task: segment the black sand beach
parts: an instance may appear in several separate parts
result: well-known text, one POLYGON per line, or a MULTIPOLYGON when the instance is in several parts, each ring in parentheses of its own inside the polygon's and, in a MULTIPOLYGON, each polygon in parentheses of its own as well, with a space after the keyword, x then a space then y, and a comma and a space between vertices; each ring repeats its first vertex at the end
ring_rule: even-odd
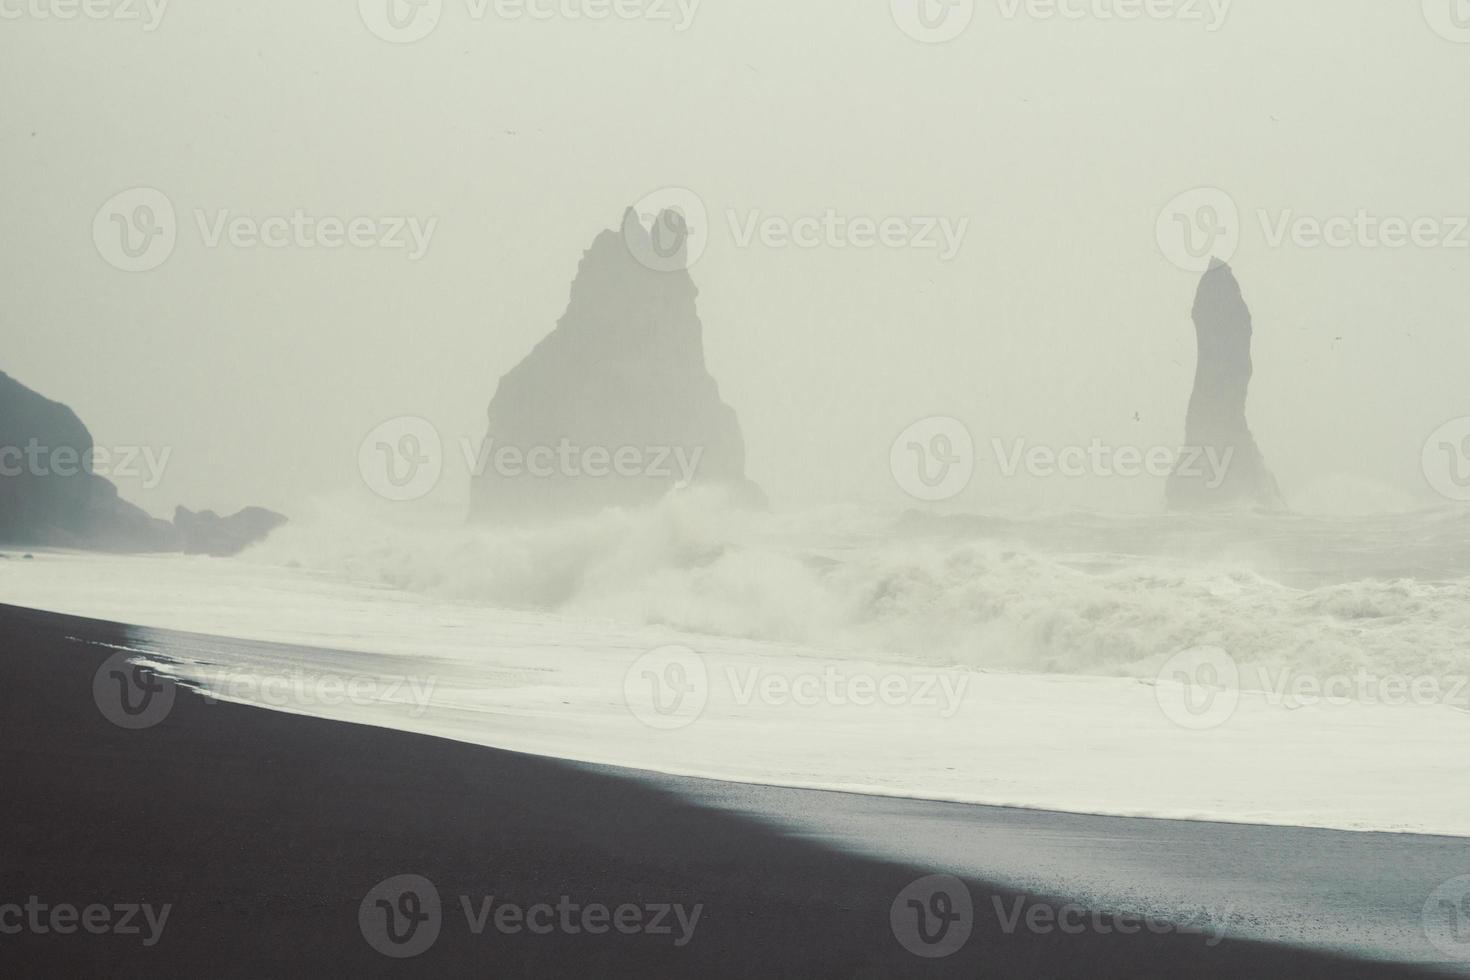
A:
MULTIPOLYGON (((162 723, 132 732, 107 721, 93 698, 93 678, 127 633, 125 627, 0 606, 0 779, 4 802, 0 890, 0 977, 826 977, 1350 978, 1430 976, 1431 972, 1193 933, 1120 932, 1107 916, 1074 934, 1043 927, 1055 902, 1012 895, 976 877, 965 878, 974 907, 973 933, 953 955, 929 960, 904 949, 889 922, 895 899, 917 878, 950 870, 857 858, 821 842, 782 833, 751 815, 782 806, 831 806, 870 820, 873 808, 864 798, 713 783, 696 796, 730 798, 736 805, 721 809, 694 804, 682 781, 520 755, 421 736, 207 701, 183 688, 162 723), (432 915, 427 901, 363 902, 382 881, 406 874, 428 879, 443 903, 436 936, 418 956, 400 959, 376 951, 363 927, 380 915, 432 915), (92 934, 65 915, 7 915, 6 904, 60 906, 170 906, 160 931, 135 915, 136 934, 92 934), (493 911, 479 934, 473 928, 489 897, 524 911, 497 930, 493 911), (1006 931, 992 911, 1022 909, 1019 927, 1006 931)), ((933 830, 1007 820, 1002 810, 934 805, 933 830)), ((1057 826, 1084 834, 1091 818, 1069 817, 1057 826)), ((417 933, 398 952, 430 936, 433 919, 417 933)), ((1363 888, 1394 869, 1366 869, 1363 888)), ((906 812, 921 820, 926 805, 906 801, 906 812)), ((1221 852, 1241 841, 1221 833, 1221 852)))

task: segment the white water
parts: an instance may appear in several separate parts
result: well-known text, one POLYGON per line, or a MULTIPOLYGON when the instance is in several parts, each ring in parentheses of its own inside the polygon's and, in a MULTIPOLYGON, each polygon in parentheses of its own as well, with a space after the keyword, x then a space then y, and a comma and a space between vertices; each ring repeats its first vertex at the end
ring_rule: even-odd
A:
POLYGON ((555 756, 739 780, 1089 812, 1470 835, 1470 692, 1456 685, 1470 672, 1470 582, 1458 569, 1470 550, 1470 516, 1454 511, 1364 518, 1238 517, 1227 522, 1173 518, 901 518, 851 510, 785 516, 745 514, 687 495, 645 514, 613 514, 535 533, 403 528, 334 519, 294 525, 242 560, 54 554, 0 562, 0 601, 156 627, 357 652, 334 656, 219 643, 181 650, 144 631, 132 644, 183 661, 165 668, 224 697, 555 756), (1155 678, 1172 653, 1202 644, 1226 650, 1242 668, 1240 705, 1216 727, 1196 731, 1175 723, 1182 691, 1155 678), (697 651, 709 676, 704 712, 669 731, 635 718, 640 656, 671 643, 697 651), (249 680, 285 674, 348 680, 404 675, 432 687, 422 707, 409 687, 339 704, 315 695, 266 696, 249 680), (1351 679, 1331 702, 1271 693, 1276 686, 1351 679), (895 703, 852 704, 852 683, 891 684, 895 703), (792 682, 812 696, 801 703, 782 692, 792 682), (1390 674, 1417 694, 1381 686, 1390 674))

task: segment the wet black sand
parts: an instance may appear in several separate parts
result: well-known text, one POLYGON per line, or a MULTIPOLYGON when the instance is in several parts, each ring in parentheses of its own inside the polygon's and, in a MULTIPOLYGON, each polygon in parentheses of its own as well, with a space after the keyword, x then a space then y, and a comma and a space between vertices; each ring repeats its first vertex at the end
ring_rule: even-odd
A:
MULTIPOLYGON (((971 873, 964 879, 975 908, 973 933, 952 956, 926 960, 904 949, 889 922, 894 900, 915 878, 951 869, 850 856, 828 842, 783 833, 755 815, 818 805, 873 820, 873 801, 860 797, 713 783, 694 796, 722 799, 722 808, 694 804, 686 782, 566 763, 432 738, 203 700, 181 688, 165 720, 143 730, 127 731, 105 718, 93 695, 93 679, 112 651, 96 643, 126 643, 127 628, 0 606, 0 977, 807 977, 1352 978, 1432 975, 1419 969, 1357 962, 1283 947, 1189 933, 1120 932, 1092 922, 1078 934, 998 924, 994 903, 1013 911, 1016 897, 971 873), (376 885, 399 874, 431 881, 443 902, 437 938, 418 956, 399 960, 376 951, 364 933, 359 907, 376 885), (5 903, 25 905, 32 895, 45 904, 172 907, 157 943, 147 948, 148 927, 127 935, 37 931, 6 932, 5 903), (470 929, 460 897, 479 910, 489 895, 499 904, 637 907, 641 932, 590 934, 576 915, 546 934, 470 929), (672 912, 650 933, 659 906, 701 910, 686 943, 672 912)), ((934 804, 932 830, 924 827, 926 805, 903 800, 906 824, 894 833, 951 835, 957 823, 1004 820, 1004 811, 934 804)), ((369 930, 386 927, 386 915, 369 904, 369 930)), ((1057 903, 1021 897, 1021 909, 1057 903)))

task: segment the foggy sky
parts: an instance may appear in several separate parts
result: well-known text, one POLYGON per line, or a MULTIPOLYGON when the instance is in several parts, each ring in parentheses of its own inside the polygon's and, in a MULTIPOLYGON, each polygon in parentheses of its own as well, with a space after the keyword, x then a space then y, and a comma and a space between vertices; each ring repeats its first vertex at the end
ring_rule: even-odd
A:
MULTIPOLYGON (((1178 444, 1194 370, 1193 275, 1170 264, 1155 241, 1155 219, 1175 194, 1204 185, 1228 190, 1245 218, 1233 264, 1256 320, 1251 425, 1289 500, 1336 474, 1370 479, 1431 503, 1419 462, 1424 439, 1447 419, 1470 414, 1470 249, 1269 247, 1255 212, 1413 217, 1470 215, 1470 130, 1464 112, 1470 48, 1437 35, 1417 4, 1359 0, 1236 1, 1216 32, 1198 21, 1006 18, 998 1, 982 2, 968 31, 944 45, 909 38, 880 0, 704 0, 687 31, 668 21, 474 20, 453 0, 433 34, 413 44, 389 44, 369 32, 353 3, 254 2, 170 5, 154 32, 128 21, 0 19, 0 232, 2 370, 78 411, 101 445, 171 447, 167 479, 152 491, 119 479, 124 495, 159 514, 178 503, 228 510, 254 502, 292 513, 314 498, 367 494, 356 468, 358 442, 386 417, 417 414, 435 422, 451 455, 438 497, 455 507, 468 496, 457 440, 480 438, 494 385, 556 322, 583 249, 630 204, 666 185, 695 190, 711 215, 708 248, 695 265, 709 366, 744 426, 751 475, 780 506, 853 499, 905 504, 888 471, 889 444, 910 423, 937 414, 964 419, 979 442, 1178 444), (400 250, 207 248, 195 224, 194 209, 252 215, 409 216, 438 224, 421 261, 400 250), (844 216, 969 219, 968 235, 950 262, 930 250, 738 247, 726 216, 818 217, 830 209, 844 216), (161 189, 179 210, 179 244, 161 268, 130 275, 106 264, 92 241, 96 211, 114 194, 139 185, 161 189)), ((984 463, 962 505, 984 509, 1036 504, 1158 507, 1159 482, 1001 479, 984 463)), ((0 0, 12 12, 46 0, 0 0)))

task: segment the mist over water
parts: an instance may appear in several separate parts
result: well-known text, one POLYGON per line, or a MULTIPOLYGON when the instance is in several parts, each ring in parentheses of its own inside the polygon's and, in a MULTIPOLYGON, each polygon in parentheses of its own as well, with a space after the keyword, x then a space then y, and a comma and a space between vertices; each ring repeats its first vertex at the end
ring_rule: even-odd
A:
POLYGON ((337 508, 331 517, 293 524, 247 555, 249 561, 319 570, 341 578, 432 598, 799 645, 818 655, 862 655, 983 669, 1153 677, 1166 657, 1193 646, 1220 646, 1242 663, 1332 675, 1368 669, 1389 673, 1444 676, 1469 673, 1470 579, 1462 574, 1470 525, 1456 508, 1352 518, 1279 514, 1112 516, 1079 512, 1013 517, 929 513, 848 506, 780 513, 732 509, 717 491, 678 492, 650 510, 612 511, 546 526, 494 528, 394 523, 337 508))
POLYGON ((1467 44, 1451 3, 1159 4, 1126 21, 1105 4, 946 4, 935 21, 907 5, 690 4, 599 23, 582 16, 502 17, 494 4, 336 10, 263 5, 230 14, 228 30, 196 10, 166 7, 151 25, 75 24, 29 14, 0 37, 0 68, 29 93, 0 132, 0 151, 29 178, 0 185, 9 266, 29 269, 0 300, 9 375, 85 420, 98 450, 156 465, 104 475, 149 513, 262 504, 291 517, 228 574, 294 573, 394 593, 356 632, 387 635, 396 602, 555 614, 594 634, 603 626, 767 642, 818 657, 871 657, 999 671, 1154 678, 1180 650, 1218 647, 1243 666, 1283 666, 1320 676, 1364 669, 1438 678, 1466 673, 1470 613, 1470 405, 1465 398, 1470 132, 1458 120, 1467 44), (117 80, 97 101, 74 96, 77 63, 117 80))
POLYGON ((0 727, 24 813, 0 833, 0 949, 132 975, 127 950, 93 928, 92 905, 55 905, 43 929, 38 901, 179 898, 169 946, 142 954, 192 976, 310 952, 323 977, 483 962, 539 975, 906 975, 1029 976, 1062 959, 1076 975, 1297 975, 1261 965, 1325 951, 1321 975, 1375 976, 1393 960, 1469 970, 1470 716, 1470 0, 205 0, 0 0, 0 727), (685 908, 695 909, 663 970, 623 910, 685 908))
MULTIPOLYGON (((892 437, 916 420, 939 414, 965 419, 979 440, 1166 445, 1181 441, 1194 366, 1189 307, 1198 277, 1161 254, 1155 225, 1173 198, 1196 187, 1225 190, 1240 214, 1235 266, 1257 320, 1251 426, 1290 503, 1320 479, 1365 479, 1432 506, 1417 460, 1425 438, 1447 420, 1465 415, 1463 366, 1470 361, 1466 249, 1329 245, 1273 234, 1282 221, 1465 215, 1470 131, 1459 123, 1467 46, 1454 42, 1452 0, 1427 5, 1361 0, 1229 5, 1222 23, 1201 2, 1198 17, 1120 19, 1034 15, 1031 4, 977 3, 962 32, 938 44, 913 37, 886 3, 701 3, 684 30, 671 3, 669 20, 477 19, 459 2, 413 43, 385 42, 351 2, 311 8, 270 0, 224 14, 169 3, 159 23, 21 18, 0 34, 0 81, 24 96, 5 107, 0 153, 15 179, 0 186, 1 256, 14 275, 0 304, 9 374, 77 410, 101 445, 173 448, 164 481, 120 480, 124 497, 166 517, 180 500, 226 512, 254 503, 294 516, 312 500, 356 487, 355 446, 381 420, 411 413, 478 444, 495 381, 525 357, 563 312, 581 251, 629 205, 663 186, 691 189, 708 209, 708 246, 693 267, 710 369, 744 428, 751 476, 780 507, 863 500, 903 507, 885 466, 892 437), (398 217, 436 228, 421 258, 408 248, 238 245, 212 235, 221 217, 261 224, 300 211, 316 221, 398 217), (136 186, 165 194, 178 219, 173 253, 157 269, 126 274, 99 256, 91 226, 111 197, 136 186), (958 248, 799 246, 759 232, 831 213, 842 219, 969 222, 958 248), (80 97, 80 70, 111 82, 80 97)), ((1148 511, 1160 495, 1113 482, 978 480, 965 507, 1148 511)), ((446 481, 437 493, 463 505, 468 485, 446 481)))

